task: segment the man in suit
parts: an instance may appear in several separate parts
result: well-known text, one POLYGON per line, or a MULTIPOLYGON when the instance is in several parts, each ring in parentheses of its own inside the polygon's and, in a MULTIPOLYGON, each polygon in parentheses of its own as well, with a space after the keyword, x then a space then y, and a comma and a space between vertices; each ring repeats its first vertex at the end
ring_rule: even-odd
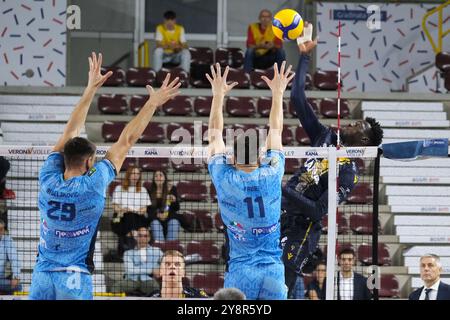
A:
POLYGON ((337 275, 336 284, 335 299, 340 300, 371 300, 372 295, 367 286, 367 278, 360 274, 353 271, 353 267, 355 262, 355 253, 353 249, 348 248, 344 248, 339 254, 339 262, 340 270, 337 275))
POLYGON ((440 279, 440 275, 442 271, 442 266, 440 261, 440 257, 434 254, 426 254, 420 258, 420 272, 421 278, 425 285, 410 294, 409 299, 412 300, 450 300, 450 285, 443 283, 440 279))

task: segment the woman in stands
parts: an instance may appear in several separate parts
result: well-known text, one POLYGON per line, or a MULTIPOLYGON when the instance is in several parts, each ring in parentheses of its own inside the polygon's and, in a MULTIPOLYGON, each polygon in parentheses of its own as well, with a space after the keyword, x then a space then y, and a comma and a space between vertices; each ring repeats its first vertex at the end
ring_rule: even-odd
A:
POLYGON ((177 240, 181 221, 181 215, 177 214, 180 208, 176 187, 171 184, 167 178, 167 174, 163 171, 155 171, 150 188, 150 193, 152 204, 149 210, 149 217, 151 221, 151 227, 153 239, 158 241, 173 240, 177 240))
POLYGON ((147 207, 151 205, 152 203, 148 193, 142 185, 142 174, 139 168, 131 165, 127 170, 125 176, 121 185, 117 186, 114 192, 112 200, 114 215, 112 222, 112 229, 119 237, 118 252, 121 258, 124 252, 124 251, 134 248, 135 241, 131 231, 144 227, 148 228, 150 224, 150 220, 147 215, 147 207))

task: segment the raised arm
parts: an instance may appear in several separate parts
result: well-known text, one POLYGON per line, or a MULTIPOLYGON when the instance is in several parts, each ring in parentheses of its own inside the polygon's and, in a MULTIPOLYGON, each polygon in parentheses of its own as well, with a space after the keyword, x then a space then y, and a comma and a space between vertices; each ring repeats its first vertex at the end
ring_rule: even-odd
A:
POLYGON ((99 54, 98 59, 94 51, 91 57, 88 58, 89 62, 89 77, 88 84, 80 100, 74 109, 66 125, 64 132, 55 145, 52 151, 62 152, 66 142, 71 139, 78 136, 85 123, 86 117, 90 106, 98 88, 100 88, 104 83, 113 73, 110 71, 104 75, 101 75, 102 53, 99 54))
POLYGON ((235 86, 239 83, 235 82, 227 85, 226 80, 229 70, 229 66, 227 66, 222 77, 220 65, 216 63, 215 68, 211 65, 211 73, 212 77, 208 74, 205 75, 211 84, 213 96, 208 129, 208 139, 209 143, 208 148, 208 153, 209 157, 215 154, 225 152, 225 146, 222 135, 223 129, 223 104, 225 95, 235 86))
POLYGON ((291 73, 292 66, 290 64, 286 71, 285 68, 286 63, 284 60, 279 71, 278 70, 277 62, 274 65, 274 76, 272 80, 270 80, 265 76, 261 77, 268 85, 272 92, 272 104, 269 119, 269 132, 266 141, 266 146, 267 150, 282 150, 282 141, 283 119, 283 96, 287 86, 296 73, 291 73))
POLYGON ((169 83, 170 77, 170 72, 166 77, 160 89, 156 92, 151 86, 147 86, 150 97, 140 111, 133 120, 131 120, 123 130, 118 140, 108 151, 105 157, 113 163, 118 173, 129 150, 141 136, 143 132, 149 123, 157 107, 162 106, 165 102, 179 94, 178 89, 180 85, 178 77, 169 83))

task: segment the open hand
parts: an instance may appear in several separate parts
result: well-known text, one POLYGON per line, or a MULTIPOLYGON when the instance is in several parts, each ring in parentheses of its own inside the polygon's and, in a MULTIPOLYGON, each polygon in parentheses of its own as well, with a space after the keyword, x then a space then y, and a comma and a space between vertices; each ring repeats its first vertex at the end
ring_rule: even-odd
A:
POLYGON ((95 52, 92 52, 92 56, 88 58, 89 62, 89 74, 88 87, 92 88, 97 89, 102 86, 107 79, 114 73, 111 71, 108 72, 104 75, 101 74, 102 55, 103 54, 99 53, 98 58, 95 52))
POLYGON ((166 102, 179 94, 178 90, 181 85, 178 77, 173 80, 169 83, 170 79, 170 73, 168 73, 161 86, 159 90, 155 91, 152 86, 148 85, 146 87, 149 94, 149 98, 148 102, 153 106, 157 107, 162 105, 166 102))
POLYGON ((268 79, 266 76, 262 76, 261 79, 264 80, 269 87, 272 91, 272 93, 283 93, 285 90, 288 84, 293 78, 295 76, 295 72, 291 72, 292 66, 290 64, 286 71, 285 69, 286 61, 283 61, 279 72, 277 63, 274 64, 274 76, 272 80, 268 79))
POLYGON ((206 77, 211 84, 212 88, 213 94, 221 95, 225 95, 234 87, 238 84, 238 82, 234 82, 230 84, 227 84, 226 79, 227 81, 227 76, 229 71, 229 67, 227 66, 222 76, 221 73, 221 68, 219 64, 220 63, 216 63, 215 68, 211 65, 211 73, 212 77, 208 74, 206 74, 206 77))

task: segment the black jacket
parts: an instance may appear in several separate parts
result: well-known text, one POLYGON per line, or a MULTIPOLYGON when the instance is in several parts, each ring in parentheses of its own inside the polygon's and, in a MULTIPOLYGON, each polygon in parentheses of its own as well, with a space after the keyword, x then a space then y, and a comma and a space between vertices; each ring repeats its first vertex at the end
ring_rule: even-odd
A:
MULTIPOLYGON (((438 289, 437 300, 450 300, 450 285, 446 284, 441 281, 439 286, 438 289)), ((410 300, 419 300, 422 291, 424 287, 422 285, 422 287, 416 290, 410 294, 409 299, 410 300)))

